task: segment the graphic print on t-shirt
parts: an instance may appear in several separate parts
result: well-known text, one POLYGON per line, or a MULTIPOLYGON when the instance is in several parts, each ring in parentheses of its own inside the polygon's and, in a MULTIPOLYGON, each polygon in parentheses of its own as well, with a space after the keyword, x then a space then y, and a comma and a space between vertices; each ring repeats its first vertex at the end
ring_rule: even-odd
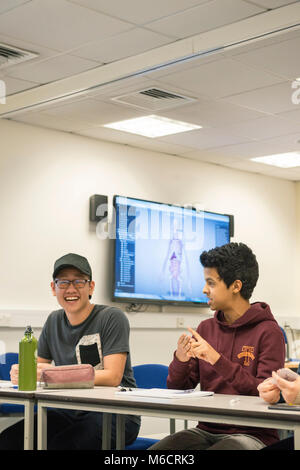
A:
POLYGON ((103 361, 101 343, 100 336, 97 332, 97 334, 87 335, 82 337, 76 346, 76 355, 78 364, 91 364, 96 370, 103 369, 103 361))
POLYGON ((255 357, 253 353, 255 348, 252 346, 243 346, 242 348, 242 352, 237 355, 238 358, 244 358, 244 361, 243 365, 246 366, 250 366, 250 359, 254 361, 255 357))

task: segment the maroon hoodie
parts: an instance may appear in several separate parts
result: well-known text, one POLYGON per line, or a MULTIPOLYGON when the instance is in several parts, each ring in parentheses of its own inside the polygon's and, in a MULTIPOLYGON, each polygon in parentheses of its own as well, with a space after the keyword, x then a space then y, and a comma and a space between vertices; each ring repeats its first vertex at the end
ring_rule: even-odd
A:
MULTIPOLYGON (((203 360, 191 358, 188 362, 180 362, 175 355, 169 367, 169 373, 167 381, 168 388, 177 389, 186 389, 195 388, 200 381, 201 390, 212 391, 221 394, 236 394, 252 396, 258 395, 257 385, 272 375, 272 371, 284 367, 285 351, 285 346, 283 334, 272 314, 269 306, 265 303, 256 302, 237 320, 231 324, 226 323, 223 312, 221 311, 216 312, 213 318, 201 322, 197 329, 198 333, 221 355, 217 362, 213 365, 203 360)), ((276 430, 258 428, 199 422, 197 427, 212 433, 241 433, 255 436, 267 445, 277 441, 278 437, 276 430)))

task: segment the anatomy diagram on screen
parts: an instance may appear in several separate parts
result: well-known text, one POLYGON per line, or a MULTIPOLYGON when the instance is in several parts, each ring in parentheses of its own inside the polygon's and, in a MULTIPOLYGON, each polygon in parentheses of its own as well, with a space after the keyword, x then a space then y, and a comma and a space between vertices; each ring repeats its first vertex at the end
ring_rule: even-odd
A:
POLYGON ((183 230, 179 228, 179 225, 175 219, 173 224, 173 228, 170 240, 169 241, 167 254, 164 260, 161 279, 162 281, 168 276, 169 286, 169 296, 179 298, 191 293, 191 286, 189 268, 188 260, 185 248, 183 230))

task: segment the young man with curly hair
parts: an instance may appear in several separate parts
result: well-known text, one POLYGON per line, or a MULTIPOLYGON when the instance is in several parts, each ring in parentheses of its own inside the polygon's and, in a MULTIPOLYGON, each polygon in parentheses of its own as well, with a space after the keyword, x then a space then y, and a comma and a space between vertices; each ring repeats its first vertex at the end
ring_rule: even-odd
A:
MULTIPOLYGON (((180 336, 174 356, 169 368, 168 387, 174 389, 191 389, 200 384, 202 390, 211 391, 219 394, 258 395, 257 386, 275 371, 284 366, 285 348, 283 335, 267 304, 262 302, 250 303, 250 298, 258 280, 258 264, 255 256, 249 247, 242 243, 230 243, 201 254, 200 261, 204 269, 205 286, 203 292, 207 295, 209 308, 215 311, 214 317, 201 322, 196 331, 189 329, 192 336, 185 334, 180 336)), ((199 422, 196 428, 181 431, 166 437, 152 447, 151 450, 257 450, 278 440, 277 430, 199 422)))

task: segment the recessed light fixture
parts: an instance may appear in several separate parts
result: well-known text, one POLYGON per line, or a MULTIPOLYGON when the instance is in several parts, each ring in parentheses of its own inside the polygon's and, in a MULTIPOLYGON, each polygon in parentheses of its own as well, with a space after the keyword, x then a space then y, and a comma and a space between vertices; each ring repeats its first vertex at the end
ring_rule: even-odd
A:
POLYGON ((147 137, 154 138, 174 134, 193 130, 202 128, 202 126, 192 124, 184 122, 178 121, 155 115, 149 115, 142 117, 106 124, 102 127, 110 128, 144 136, 147 137))
POLYGON ((300 152, 288 152, 290 153, 285 153, 265 156, 253 158, 250 160, 254 161, 274 166, 282 168, 288 168, 299 167, 300 165, 300 152))

